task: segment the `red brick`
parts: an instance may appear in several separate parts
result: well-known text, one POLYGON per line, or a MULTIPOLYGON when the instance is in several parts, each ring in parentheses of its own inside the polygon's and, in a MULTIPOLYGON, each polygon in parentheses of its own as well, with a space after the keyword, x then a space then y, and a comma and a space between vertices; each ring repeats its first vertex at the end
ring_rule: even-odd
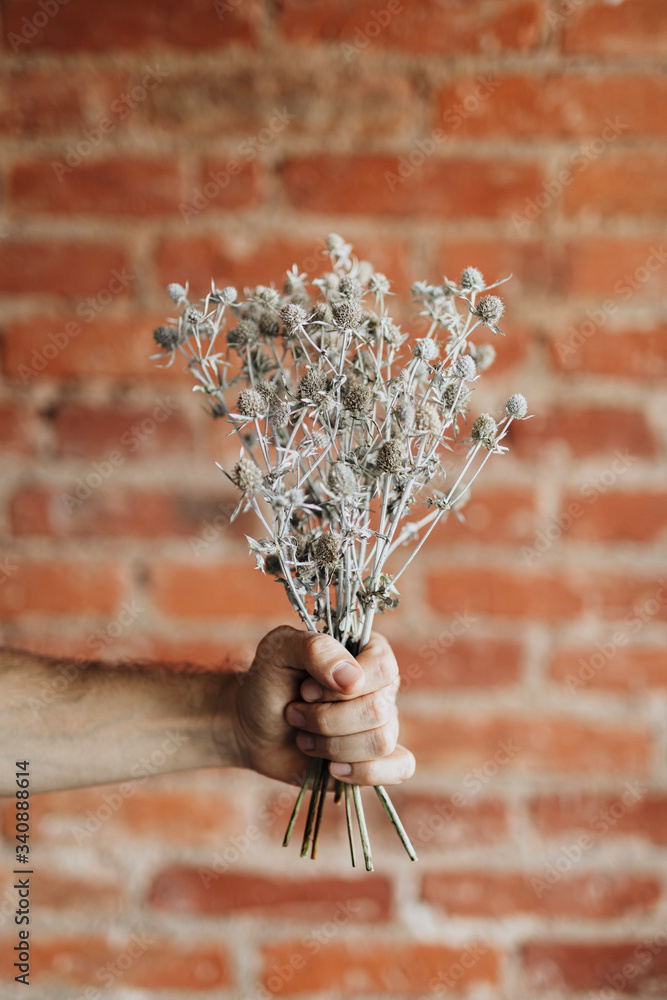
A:
POLYGON ((637 457, 648 457, 656 454, 657 447, 655 439, 643 413, 636 410, 613 409, 604 407, 584 409, 562 407, 548 412, 538 412, 533 419, 514 422, 508 435, 508 441, 512 452, 522 458, 548 457, 553 452, 566 453, 577 459, 595 455, 605 455, 609 462, 619 454, 637 457))
MULTIPOLYGON (((443 5, 431 0, 407 8, 400 4, 396 14, 378 30, 377 8, 369 1, 344 0, 334 6, 326 0, 287 0, 282 6, 281 29, 289 38, 305 43, 316 43, 323 40, 347 42, 355 47, 357 57, 362 58, 361 52, 378 48, 398 48, 406 51, 440 54, 483 53, 488 54, 511 51, 530 51, 536 47, 541 33, 541 10, 538 4, 529 0, 504 0, 500 3, 477 0, 469 3, 443 5)), ((382 9, 385 16, 393 12, 382 9)))
MULTIPOLYGON (((56 842, 74 847, 88 844, 111 845, 121 839, 211 845, 242 833, 246 824, 245 813, 236 798, 203 792, 146 790, 145 784, 156 770, 149 757, 138 761, 135 768, 136 780, 107 786, 43 793, 31 800, 31 836, 42 842, 56 842)), ((3 829, 6 836, 12 836, 14 819, 8 803, 3 810, 3 829)), ((164 736, 156 735, 156 749, 169 738, 165 730, 164 736)))
POLYGON ((39 879, 31 886, 31 900, 34 906, 39 909, 70 910, 95 916, 103 913, 118 918, 125 905, 125 895, 121 887, 114 881, 100 878, 92 874, 84 878, 74 878, 56 873, 42 872, 39 879))
POLYGON ((582 503, 582 492, 564 498, 563 509, 567 510, 570 503, 579 503, 584 511, 573 522, 568 531, 568 537, 595 541, 608 540, 641 542, 667 540, 667 493, 628 491, 600 492, 607 489, 603 481, 593 479, 582 503))
POLYGON ((607 330, 600 326, 592 325, 589 317, 585 317, 564 331, 559 331, 550 342, 550 355, 554 368, 561 371, 635 379, 667 378, 667 328, 644 331, 625 331, 607 330))
MULTIPOLYGON (((475 687, 494 687, 517 683, 520 678, 520 669, 523 652, 522 644, 517 640, 456 638, 452 629, 444 628, 439 635, 423 639, 415 639, 409 643, 402 639, 392 640, 392 647, 397 658, 401 675, 401 691, 428 690, 475 687)), ((460 632, 462 625, 454 621, 455 632, 460 632)))
MULTIPOLYGON (((391 790, 391 796, 404 825, 410 833, 412 843, 420 853, 427 848, 439 851, 445 850, 466 849, 473 845, 478 846, 498 845, 507 838, 509 830, 506 804, 500 800, 476 798, 462 805, 458 798, 453 802, 452 797, 413 793, 406 790, 406 786, 391 790)), ((395 838, 395 832, 382 824, 372 836, 383 836, 386 841, 395 838)))
POLYGON ((565 53, 591 53, 626 56, 637 59, 647 56, 667 54, 667 12, 662 5, 649 0, 626 0, 619 4, 610 4, 604 0, 598 0, 571 12, 563 21, 562 47, 565 53))
POLYGON ((430 158, 402 181, 397 172, 400 165, 398 157, 376 155, 356 156, 313 155, 293 159, 284 166, 283 177, 288 197, 295 207, 304 211, 356 215, 421 216, 455 218, 501 218, 522 208, 526 197, 534 196, 540 189, 541 170, 532 163, 496 159, 492 161, 430 158))
POLYGON ((230 646, 228 642, 217 641, 195 637, 189 638, 171 638, 161 633, 157 635, 141 636, 144 658, 160 662, 179 664, 184 663, 193 663, 220 670, 238 672, 246 670, 253 659, 256 643, 249 642, 245 644, 238 643, 230 646))
POLYGON ((416 755, 418 766, 435 766, 460 772, 475 768, 479 769, 466 787, 464 797, 468 800, 471 791, 478 791, 499 772, 532 771, 569 774, 619 774, 642 775, 647 773, 651 751, 651 739, 645 730, 627 725, 600 725, 563 717, 543 716, 538 717, 502 716, 459 718, 450 715, 434 717, 404 713, 401 717, 401 739, 416 755))
MULTIPOLYGON (((639 940, 610 943, 581 943, 554 941, 530 942, 524 946, 522 954, 523 965, 530 982, 557 983, 560 990, 568 989, 575 993, 600 990, 603 996, 629 993, 651 994, 656 982, 664 982, 667 971, 667 955, 662 944, 650 946, 655 935, 647 934, 639 940)), ((658 941, 662 940, 661 932, 658 941)))
POLYGON ((208 214, 219 210, 234 209, 252 206, 260 202, 264 196, 266 189, 266 174, 257 162, 245 163, 235 155, 223 158, 211 158, 205 161, 200 171, 198 182, 194 188, 188 190, 187 195, 179 205, 179 211, 184 221, 189 222, 204 212, 208 214), (238 173, 233 172, 240 166, 238 173))
POLYGON ((0 438, 3 452, 13 452, 20 455, 31 455, 34 449, 33 438, 35 426, 35 416, 33 411, 23 407, 6 404, 0 406, 0 438))
POLYGON ((375 941, 370 945, 330 942, 317 954, 301 940, 283 941, 263 947, 264 966, 263 983, 273 993, 286 995, 323 992, 347 996, 373 994, 383 995, 418 996, 432 989, 432 981, 440 981, 438 977, 446 973, 448 968, 455 967, 458 989, 467 989, 475 983, 496 984, 499 973, 498 954, 485 945, 471 945, 472 951, 466 953, 464 944, 457 947, 401 941, 389 945, 375 941), (289 978, 280 975, 280 969, 286 967, 295 973, 289 978), (467 958, 466 963, 458 963, 464 954, 467 958))
MULTIPOLYGON (((642 75, 631 76, 602 73, 597 76, 570 74, 532 77, 525 75, 492 75, 496 88, 487 99, 479 99, 476 107, 464 117, 457 108, 467 97, 469 106, 475 94, 488 92, 481 89, 479 81, 485 79, 485 75, 463 77, 450 82, 439 93, 435 126, 442 128, 453 138, 473 136, 483 138, 553 136, 560 137, 601 136, 610 145, 627 136, 664 134, 667 111, 667 81, 656 76, 642 75), (617 131, 607 129, 610 122, 617 124, 617 131)), ((586 173, 598 153, 584 142, 564 164, 575 175, 586 173)))
MULTIPOLYGON (((161 284, 165 287, 170 281, 184 281, 192 275, 193 289, 199 293, 204 293, 210 289, 210 278, 214 278, 217 285, 233 284, 239 289, 256 284, 274 284, 282 288, 285 274, 294 264, 312 280, 329 269, 329 259, 324 250, 324 237, 310 242, 286 242, 279 238, 264 240, 244 253, 240 253, 213 237, 196 237, 188 239, 166 237, 159 248, 156 257, 161 284)), ((400 289, 409 288, 414 276, 410 271, 407 247, 401 241, 367 237, 355 242, 355 251, 360 258, 366 257, 400 289)))
POLYGON ((530 805, 532 821, 538 833, 545 839, 559 840, 565 837, 576 837, 583 832, 600 837, 618 838, 635 837, 662 846, 667 845, 667 798, 658 793, 650 794, 639 783, 633 782, 618 791, 616 796, 587 793, 537 796, 530 805))
POLYGON ((446 571, 431 571, 428 575, 428 601, 435 610, 445 613, 503 615, 511 617, 543 618, 547 620, 566 619, 577 615, 583 609, 583 600, 577 589, 559 575, 491 568, 477 568, 457 567, 456 572, 446 571))
POLYGON ((153 379, 157 382, 183 382, 184 359, 181 365, 178 360, 167 369, 162 362, 151 359, 151 354, 159 352, 152 338, 153 329, 165 322, 165 314, 112 317, 99 316, 90 320, 91 313, 84 299, 78 316, 36 317, 28 321, 17 321, 6 326, 2 347, 4 369, 8 376, 27 384, 39 377, 88 379, 93 375, 117 379, 153 379), (48 357, 43 356, 45 346, 48 357))
POLYGON ((0 130, 15 135, 23 135, 51 133, 81 124, 84 112, 81 98, 83 93, 83 77, 71 73, 52 72, 47 73, 37 72, 7 75, 0 80, 0 130))
POLYGON ((125 592, 126 575, 118 565, 98 561, 92 562, 26 562, 10 559, 14 568, 0 589, 0 615, 6 618, 19 614, 41 613, 46 614, 66 614, 109 613, 115 611, 125 592))
MULTIPOLYGON (((521 241, 508 239, 494 240, 450 237, 438 250, 436 273, 437 278, 444 274, 453 279, 458 279, 464 267, 473 266, 480 269, 489 283, 512 275, 511 279, 497 291, 504 298, 515 299, 527 291, 539 294, 558 290, 562 284, 561 250, 544 241, 536 242, 531 240, 521 241)), ((511 349, 514 335, 513 323, 508 313, 507 319, 510 324, 508 341, 500 341, 495 337, 491 338, 498 350, 498 362, 502 361, 502 356, 511 349)), ((484 336, 481 330, 472 336, 475 343, 477 336, 484 336)))
POLYGON ((589 216, 614 217, 621 215, 636 216, 651 219, 663 216, 667 210, 667 193, 661 181, 667 167, 667 156, 643 153, 639 156, 636 152, 632 155, 601 157, 590 163, 586 170, 576 174, 572 182, 565 190, 561 203, 565 214, 570 215, 580 214, 589 216))
POLYGON ((478 492, 473 486, 469 501, 461 512, 466 521, 462 523, 456 518, 450 515, 440 521, 430 536, 429 545, 460 543, 470 543, 475 541, 510 542, 532 538, 536 529, 536 497, 529 488, 514 489, 510 488, 482 489, 478 492))
POLYGON ((391 883, 387 877, 379 875, 370 883, 348 878, 320 876, 314 879, 271 877, 245 872, 224 872, 216 875, 212 868, 203 876, 200 869, 180 866, 163 869, 156 874, 149 891, 149 901, 153 906, 175 912, 212 916, 239 914, 252 914, 274 919, 293 919, 318 923, 345 917, 345 922, 385 921, 389 919, 391 908, 391 883))
MULTIPOLYGON (((218 944, 198 944, 190 946, 155 936, 140 929, 134 934, 127 933, 124 944, 111 945, 103 938, 81 933, 72 938, 40 936, 39 940, 31 941, 32 964, 31 979, 39 983, 56 981, 84 986, 93 983, 122 982, 126 988, 132 986, 145 989, 154 989, 208 991, 215 988, 221 989, 230 985, 230 970, 226 951, 218 944)), ((0 975, 4 979, 13 979, 16 971, 11 967, 12 951, 6 948, 1 960, 0 975)))
POLYGON ((81 214, 107 216, 129 215, 134 216, 177 215, 179 203, 191 196, 177 164, 171 161, 127 158, 85 162, 75 167, 64 167, 68 171, 59 177, 50 160, 35 161, 17 166, 12 170, 9 180, 9 201, 15 210, 69 216, 81 214))
POLYGON ((550 675, 554 680, 567 685, 575 694, 579 688, 588 687, 608 689, 638 693, 655 688, 667 687, 667 660, 663 647, 647 647, 623 648, 628 639, 627 631, 618 631, 623 641, 621 645, 613 642, 613 635, 605 636, 599 643, 558 651, 551 660, 550 675))
POLYGON ((633 633, 643 628, 646 622, 653 620, 661 622, 667 620, 667 578, 641 577, 607 572, 592 574, 587 577, 582 577, 580 583, 589 610, 596 612, 607 620, 621 622, 624 631, 633 633))
POLYGON ((330 62, 325 75, 315 63, 309 66, 297 61, 255 64, 252 68, 225 73, 218 67, 212 72, 202 67, 195 72, 173 74, 152 92, 140 111, 149 123, 180 133, 202 135, 218 132, 244 138, 229 156, 243 160, 255 149, 271 145, 260 133, 273 125, 276 136, 298 135, 343 136, 347 142, 353 136, 391 135, 413 130, 416 96, 415 84, 392 67, 387 73, 367 72, 351 76, 349 66, 339 67, 330 62), (284 110, 292 117, 285 121, 275 114, 284 110))
POLYGON ((249 0, 235 7, 219 5, 221 17, 214 5, 206 0, 194 0, 187 8, 173 0, 150 0, 138 5, 129 0, 103 0, 96 9, 96 17, 91 20, 85 0, 74 0, 59 9, 58 14, 33 36, 31 25, 29 42, 22 41, 21 37, 25 31, 24 18, 30 20, 34 11, 21 0, 7 0, 4 10, 4 45, 19 53, 49 49, 60 51, 92 51, 126 50, 146 52, 168 48, 201 50, 223 47, 231 42, 253 43, 260 8, 256 0, 249 0))
POLYGON ((141 410, 116 409, 109 407, 92 408, 74 405, 62 407, 55 416, 54 422, 60 455, 76 457, 106 459, 109 452, 120 454, 122 461, 133 458, 160 457, 166 453, 193 452, 192 433, 185 416, 180 412, 178 400, 164 393, 156 402, 154 407, 141 410))
POLYGON ((562 285, 562 291, 572 296, 605 298, 605 302, 596 303, 597 325, 602 325, 614 309, 631 302, 634 309, 645 301, 662 300, 667 292, 667 269, 663 266, 667 260, 667 251, 660 239, 616 239, 610 236, 605 238, 585 237, 565 246, 563 253, 564 267, 562 285), (599 308, 603 305, 607 306, 605 310, 599 308))
POLYGON ((249 560, 245 563, 220 565, 198 564, 200 565, 160 563, 151 570, 151 577, 154 600, 162 613, 169 617, 197 619, 228 619, 242 616, 260 619, 279 619, 293 623, 294 615, 283 587, 270 577, 259 572, 249 560))
POLYGON ((125 253, 112 245, 90 243, 80 240, 75 243, 55 242, 48 240, 32 241, 4 240, 0 243, 0 292, 13 294, 22 293, 33 295, 40 292, 58 296, 75 297, 86 295, 96 296, 107 288, 115 270, 122 272, 127 260, 125 253))
POLYGON ((554 916, 572 916, 591 919, 613 919, 624 915, 648 910, 660 899, 661 885, 655 878, 629 875, 613 875, 605 871, 566 877, 544 889, 538 885, 544 874, 539 868, 532 873, 482 871, 428 872, 422 880, 422 898, 437 905, 450 915, 502 917, 511 914, 530 913, 554 916))
POLYGON ((175 492, 164 493, 155 491, 112 489, 100 490, 78 505, 63 501, 62 494, 38 488, 27 488, 14 495, 11 504, 12 525, 15 535, 43 535, 60 537, 79 536, 158 538, 169 536, 190 536, 198 539, 205 521, 233 513, 239 498, 233 498, 226 503, 218 497, 189 496, 175 492))

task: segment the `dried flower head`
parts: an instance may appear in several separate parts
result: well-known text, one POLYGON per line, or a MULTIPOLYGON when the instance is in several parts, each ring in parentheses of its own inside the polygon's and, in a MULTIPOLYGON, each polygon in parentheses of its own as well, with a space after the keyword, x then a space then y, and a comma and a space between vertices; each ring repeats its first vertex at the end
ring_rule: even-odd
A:
POLYGON ((489 368, 492 364, 496 357, 496 351, 492 344, 483 344, 476 346, 470 342, 469 347, 470 353, 476 363, 477 369, 481 372, 489 368))
POLYGON ((167 293, 172 300, 177 303, 185 299, 186 299, 187 293, 186 289, 179 283, 170 283, 167 287, 167 293))
POLYGON ((237 412, 245 417, 254 419, 266 414, 268 407, 267 398, 260 392, 256 389, 248 388, 241 391, 238 397, 237 404, 237 412))
POLYGON ((300 381, 298 391, 299 398, 310 400, 317 402, 321 400, 321 395, 327 391, 328 383, 326 373, 321 369, 310 368, 305 372, 300 381))
POLYGON ((431 338, 417 339, 415 346, 412 351, 413 356, 427 362, 432 362, 438 357, 439 351, 437 343, 431 338))
POLYGON ((384 333, 384 340, 389 346, 396 347, 400 346, 403 340, 403 336, 399 327, 390 322, 383 326, 384 333))
POLYGON ((321 533, 312 545, 312 557, 317 566, 326 569, 330 570, 336 566, 339 560, 341 552, 341 539, 339 535, 331 531, 321 533))
POLYGON ((331 492, 342 497, 351 497, 357 492, 358 486, 356 474, 350 465, 342 461, 336 461, 331 467, 329 474, 328 484, 331 492))
POLYGON ((295 329, 301 326, 306 322, 307 314, 303 307, 293 302, 289 302, 284 305, 280 311, 280 316, 283 326, 284 332, 288 334, 292 333, 295 329))
POLYGON ((259 331, 257 326, 252 320, 244 319, 239 322, 238 327, 227 330, 227 343, 238 350, 241 351, 248 346, 257 342, 259 331))
POLYGON ((362 416, 371 412, 373 400, 373 392, 372 387, 368 384, 363 384, 347 383, 344 388, 342 394, 342 400, 344 408, 355 416, 362 416))
POLYGON ((275 554, 269 554, 265 560, 265 571, 270 574, 276 576, 282 576, 282 568, 280 558, 275 554))
POLYGON ((512 417, 517 419, 521 419, 525 417, 527 412, 528 406, 526 398, 521 393, 516 393, 511 396, 507 402, 505 409, 507 414, 512 417))
POLYGON ((460 284, 462 289, 466 291, 481 291, 484 287, 484 277, 479 269, 472 267, 466 267, 461 274, 460 284))
POLYGON ((476 373, 476 365, 474 360, 471 355, 461 355, 451 367, 451 374, 455 377, 465 380, 469 380, 475 377, 476 373))
POLYGON ((270 417, 275 428, 286 427, 290 420, 291 410, 289 403, 282 403, 270 410, 270 417))
POLYGON ((337 233, 331 233, 327 236, 326 243, 326 248, 329 253, 339 253, 345 249, 348 245, 337 233))
POLYGON ((177 347, 181 341, 181 334, 178 328, 172 325, 164 325, 157 328, 153 331, 153 336, 156 344, 164 350, 171 351, 177 347))
POLYGON ((193 306, 188 306, 184 314, 187 322, 194 327, 197 327, 206 323, 206 319, 202 311, 193 306))
POLYGON ((280 303, 281 299, 280 293, 275 289, 271 287, 262 285, 257 285, 253 291, 252 298, 263 305, 273 309, 277 309, 280 303))
POLYGON ((237 289, 233 286, 227 286, 219 292, 219 297, 221 302, 226 305, 233 305, 237 300, 237 289))
POLYGON ((388 294, 390 290, 390 282, 382 272, 373 272, 369 279, 368 286, 371 293, 379 297, 388 294))
POLYGON ((393 411, 396 418, 403 428, 408 429, 412 427, 415 419, 416 408, 413 402, 409 399, 403 398, 396 403, 393 411))
POLYGON ((415 412, 414 429, 420 432, 427 432, 435 436, 440 434, 442 427, 441 420, 436 406, 429 403, 418 406, 415 412))
POLYGON ((479 443, 488 450, 491 450, 494 446, 498 430, 497 424, 494 418, 488 413, 483 413, 474 422, 471 433, 472 440, 479 443))
POLYGON ((504 312, 504 305, 503 301, 500 297, 493 295, 489 295, 482 298, 479 302, 476 309, 476 313, 485 325, 492 327, 497 326, 504 312))
POLYGON ((336 325, 343 329, 356 329, 359 325, 361 321, 363 313, 361 302, 354 299, 345 299, 332 305, 332 312, 336 325))
POLYGON ((446 388, 442 397, 442 408, 445 413, 451 413, 462 412, 471 395, 471 391, 460 383, 451 383, 446 388))
POLYGON ((403 469, 405 460, 405 455, 403 447, 399 441, 393 440, 388 442, 384 442, 378 450, 376 458, 376 468, 379 474, 388 473, 395 473, 399 472, 403 469))
POLYGON ((261 469, 251 460, 244 456, 237 462, 232 471, 230 477, 242 493, 249 494, 256 492, 261 487, 263 480, 263 475, 261 469))
POLYGON ((280 325, 277 316, 269 310, 265 310, 260 313, 258 324, 258 328, 260 333, 263 337, 271 339, 277 337, 280 331, 280 325))
POLYGON ((339 289, 341 296, 348 299, 360 299, 362 294, 362 287, 357 278, 351 275, 345 275, 340 278, 339 289))

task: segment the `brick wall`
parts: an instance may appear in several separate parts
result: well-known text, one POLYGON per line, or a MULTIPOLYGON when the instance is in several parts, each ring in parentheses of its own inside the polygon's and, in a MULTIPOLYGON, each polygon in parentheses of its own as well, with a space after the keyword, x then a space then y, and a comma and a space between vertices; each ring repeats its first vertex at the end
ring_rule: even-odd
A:
MULTIPOLYGON (((224 432, 204 416, 179 370, 154 368, 150 332, 170 311, 165 284, 277 282, 293 261, 314 273, 323 235, 338 230, 394 280, 405 325, 419 327, 406 295, 413 278, 438 280, 472 263, 492 279, 512 272, 500 358, 476 390, 475 411, 500 406, 513 391, 525 392, 536 418, 516 428, 510 455, 492 463, 468 507, 468 524, 445 526, 404 581, 402 607, 380 623, 394 640, 404 669, 403 740, 417 752, 418 774, 395 796, 421 855, 411 866, 375 809, 371 813, 378 873, 349 872, 341 821, 330 817, 317 866, 278 847, 290 805, 283 788, 248 774, 198 774, 142 782, 127 799, 112 787, 35 797, 34 998, 139 997, 390 996, 438 995, 433 987, 471 997, 535 999, 667 992, 665 690, 667 684, 666 261, 667 6, 657 0, 377 0, 189 1, 4 0, 2 36, 0 291, 3 303, 0 423, 4 451, 0 514, 4 553, 0 605, 3 642, 54 653, 216 662, 224 653, 243 658, 270 623, 287 619, 285 596, 253 571, 242 534, 249 522, 216 531, 215 520, 230 498, 213 463, 229 454, 224 432), (205 888, 197 868, 213 871, 205 888)), ((9 976, 10 850, 1 849, 0 975, 9 976)))

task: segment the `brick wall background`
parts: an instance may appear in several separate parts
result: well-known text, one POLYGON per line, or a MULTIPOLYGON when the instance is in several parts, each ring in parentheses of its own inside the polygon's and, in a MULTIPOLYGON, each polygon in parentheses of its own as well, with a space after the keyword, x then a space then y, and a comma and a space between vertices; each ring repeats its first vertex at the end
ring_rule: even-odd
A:
MULTIPOLYGON (((513 271, 499 358, 475 391, 474 414, 524 391, 536 416, 513 432, 511 454, 490 464, 468 507, 468 525, 446 525, 404 582, 402 607, 380 624, 394 638, 404 672, 403 741, 417 752, 418 775, 395 796, 421 856, 413 866, 370 805, 377 873, 350 872, 341 824, 331 818, 316 866, 279 847, 290 805, 284 788, 246 773, 197 774, 139 782, 129 799, 109 787, 34 797, 34 998, 328 996, 461 996, 530 999, 667 993, 667 787, 665 710, 667 621, 666 328, 667 7, 658 0, 287 0, 275 1, 4 0, 0 107, 2 356, 0 404, 3 450, 0 520, 4 553, 0 607, 4 643, 60 654, 215 662, 225 653, 243 659, 270 624, 288 619, 286 597, 251 568, 242 529, 211 529, 229 497, 213 462, 227 454, 224 432, 201 411, 177 365, 165 372, 150 362, 152 328, 171 313, 166 282, 277 283, 293 261, 314 275, 325 233, 338 230, 396 283, 396 308, 407 328, 419 328, 406 294, 413 279, 439 280, 473 264, 491 280, 513 271), (217 861, 221 873, 205 889, 196 871, 217 861), (192 539, 213 538, 195 553, 192 539)), ((13 933, 9 841, 2 847, 1 974, 7 978, 13 933)))

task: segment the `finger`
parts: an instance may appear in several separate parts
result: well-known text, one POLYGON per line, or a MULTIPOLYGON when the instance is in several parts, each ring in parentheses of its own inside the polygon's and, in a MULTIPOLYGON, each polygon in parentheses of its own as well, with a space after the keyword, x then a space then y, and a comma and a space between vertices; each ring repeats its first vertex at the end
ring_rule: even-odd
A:
POLYGON ((334 689, 327 689, 326 685, 318 684, 316 680, 306 679, 301 686, 301 698, 308 703, 321 700, 332 701, 354 698, 387 686, 398 679, 398 668, 394 654, 387 640, 378 633, 372 633, 370 640, 362 652, 357 655, 357 662, 363 672, 363 682, 351 689, 341 692, 334 689))
POLYGON ((324 634, 294 629, 288 626, 281 626, 267 634, 259 644, 255 659, 256 663, 270 670, 292 669, 307 673, 320 690, 354 697, 363 687, 364 672, 362 667, 343 646, 332 637, 324 634))
POLYGON ((415 771, 415 759, 412 753, 401 745, 397 745, 392 754, 375 760, 359 762, 332 762, 329 767, 330 773, 333 777, 345 783, 363 785, 386 785, 397 784, 412 777, 415 771))
POLYGON ((355 698, 338 701, 325 701, 313 703, 301 702, 293 702, 286 708, 285 717, 289 724, 308 733, 326 736, 345 736, 372 730, 387 724, 396 718, 396 696, 398 685, 397 680, 381 689, 355 698))
POLYGON ((345 736, 333 736, 327 737, 298 730, 296 737, 296 745, 304 754, 341 762, 359 762, 387 756, 393 752, 396 746, 398 737, 398 721, 397 717, 385 725, 363 732, 345 736))

